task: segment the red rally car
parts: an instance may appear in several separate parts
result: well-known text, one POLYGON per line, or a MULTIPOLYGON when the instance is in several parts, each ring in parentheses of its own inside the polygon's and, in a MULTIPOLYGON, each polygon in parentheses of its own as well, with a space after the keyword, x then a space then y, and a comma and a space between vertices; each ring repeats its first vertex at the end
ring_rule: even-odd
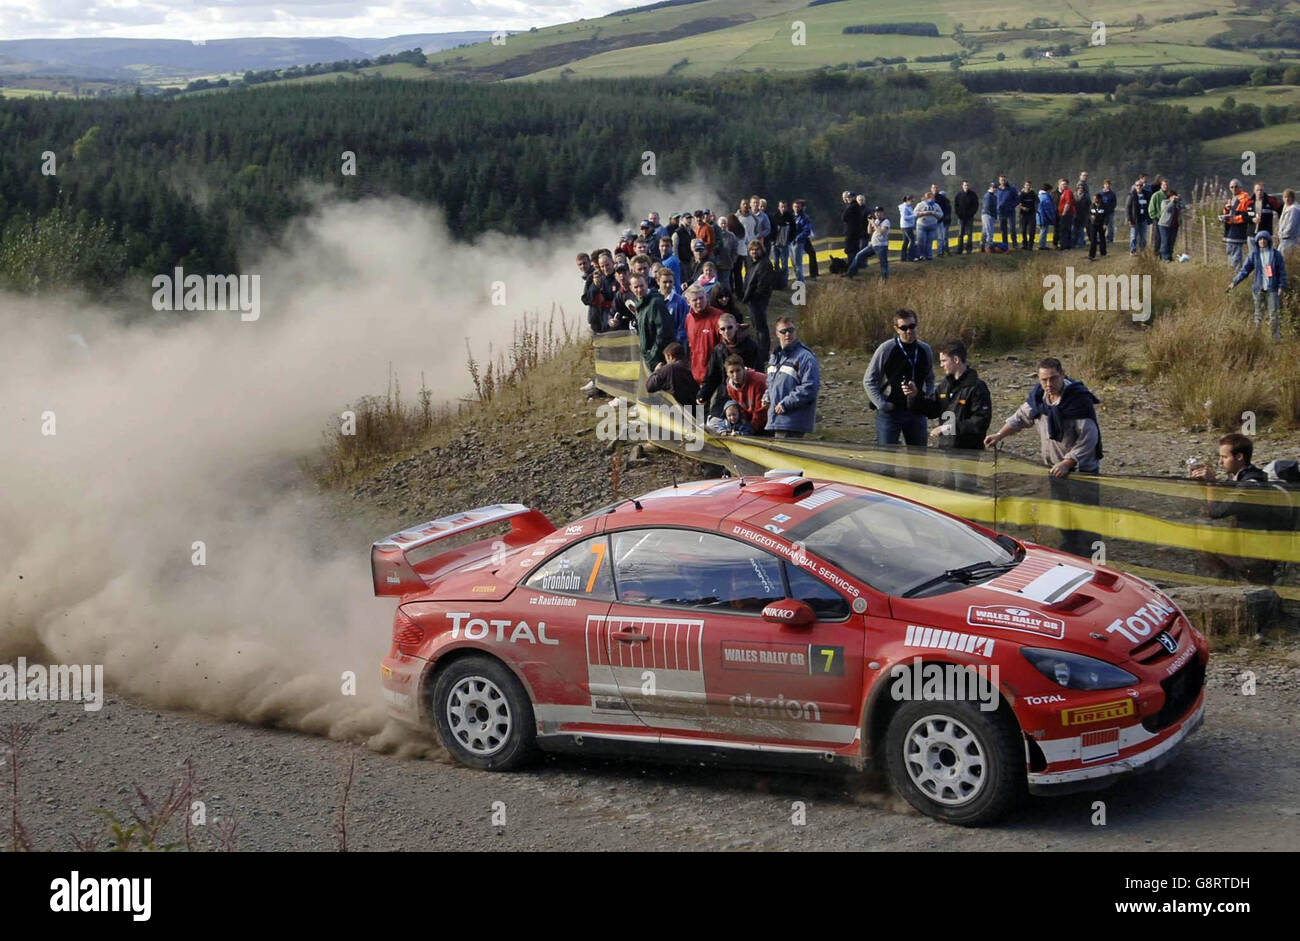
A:
POLYGON ((621 502, 558 528, 537 511, 511 504, 484 507, 416 526, 373 544, 372 567, 376 595, 401 595, 381 681, 391 715, 436 733, 458 761, 487 771, 519 768, 540 749, 614 752, 821 768, 882 763, 898 791, 921 812, 957 824, 978 825, 998 819, 1026 792, 1047 794, 1107 786, 1120 774, 1162 766, 1202 721, 1207 643, 1170 599, 1141 579, 993 531, 912 501, 875 490, 784 473, 676 485, 621 502), (509 523, 509 533, 441 551, 440 541, 484 526, 509 523))

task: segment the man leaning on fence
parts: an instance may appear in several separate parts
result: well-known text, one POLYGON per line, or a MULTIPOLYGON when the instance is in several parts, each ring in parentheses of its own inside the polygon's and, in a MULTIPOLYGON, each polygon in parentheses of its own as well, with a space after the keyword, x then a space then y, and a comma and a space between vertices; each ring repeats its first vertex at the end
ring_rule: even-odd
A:
MULTIPOLYGON (((984 439, 984 447, 993 447, 1002 440, 1029 427, 1036 427, 1039 432, 1042 458, 1049 470, 1052 499, 1075 504, 1098 505, 1100 492, 1095 481, 1069 480, 1072 474, 1092 476, 1099 472, 1099 462, 1103 455, 1101 438, 1095 407, 1100 401, 1082 381, 1068 379, 1059 359, 1049 357, 1039 361, 1038 382, 1030 392, 1025 403, 1010 416, 1000 430, 984 439)), ((1062 526, 1062 550, 1081 556, 1091 555, 1095 534, 1062 526)))

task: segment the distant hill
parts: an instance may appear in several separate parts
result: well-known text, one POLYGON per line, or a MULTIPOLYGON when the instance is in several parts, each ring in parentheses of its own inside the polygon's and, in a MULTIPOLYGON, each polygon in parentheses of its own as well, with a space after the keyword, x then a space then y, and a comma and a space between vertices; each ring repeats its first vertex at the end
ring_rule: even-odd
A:
POLYGON ((453 48, 457 45, 484 41, 492 35, 487 30, 449 33, 415 34, 383 38, 284 38, 272 37, 207 41, 200 44, 186 40, 94 39, 33 39, 0 41, 0 74, 55 74, 114 79, 180 77, 230 73, 362 58, 420 48, 428 52, 453 48))
POLYGON ((704 77, 727 71, 767 72, 904 66, 909 70, 944 71, 1018 70, 1044 72, 1113 67, 1122 69, 1246 67, 1300 55, 1298 4, 1259 0, 1149 0, 1137 6, 1129 0, 1000 0, 908 0, 662 0, 613 13, 512 35, 502 44, 485 43, 429 55, 437 77, 481 80, 651 77, 665 75, 704 77))

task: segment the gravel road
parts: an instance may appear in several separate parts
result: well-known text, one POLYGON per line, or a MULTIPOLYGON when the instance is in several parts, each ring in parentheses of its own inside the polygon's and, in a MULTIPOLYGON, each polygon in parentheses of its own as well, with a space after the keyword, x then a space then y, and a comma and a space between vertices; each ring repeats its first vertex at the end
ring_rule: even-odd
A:
MULTIPOLYGON (((918 815, 871 778, 826 778, 559 756, 526 773, 492 774, 466 770, 440 757, 402 758, 304 734, 219 721, 197 714, 163 711, 111 696, 99 713, 87 713, 76 703, 9 703, 6 718, 36 724, 35 734, 21 765, 20 814, 36 849, 65 850, 103 826, 96 807, 123 817, 135 801, 135 785, 156 796, 178 777, 185 758, 194 759, 206 806, 207 826, 196 828, 200 848, 215 848, 217 820, 235 818, 238 850, 316 850, 336 848, 341 785, 352 755, 357 763, 347 811, 347 843, 352 850, 1048 850, 1300 850, 1300 648, 1270 648, 1266 657, 1245 651, 1218 656, 1211 664, 1206 723, 1171 767, 1104 792, 1034 800, 996 829, 964 830, 918 815), (1256 673, 1256 695, 1241 695, 1240 672, 1249 668, 1256 673), (1092 824, 1096 799, 1106 802, 1106 825, 1092 824), (492 825, 493 804, 504 803, 505 826, 492 825), (797 801, 805 804, 806 824, 793 824, 797 801)), ((11 768, 0 766, 6 793, 11 768)), ((0 805, 8 817, 7 792, 0 805)))

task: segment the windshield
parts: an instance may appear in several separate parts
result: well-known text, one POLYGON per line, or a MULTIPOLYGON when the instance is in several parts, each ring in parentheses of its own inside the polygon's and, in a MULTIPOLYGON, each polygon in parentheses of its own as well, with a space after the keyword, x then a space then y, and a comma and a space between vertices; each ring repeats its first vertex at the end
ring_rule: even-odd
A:
MULTIPOLYGON (((1019 561, 1007 548, 961 522, 930 509, 882 494, 863 494, 841 499, 785 535, 803 544, 807 552, 822 557, 888 595, 902 595, 949 571, 985 562, 1004 567, 1019 561)), ((955 589, 970 581, 941 580, 926 595, 955 589)))

